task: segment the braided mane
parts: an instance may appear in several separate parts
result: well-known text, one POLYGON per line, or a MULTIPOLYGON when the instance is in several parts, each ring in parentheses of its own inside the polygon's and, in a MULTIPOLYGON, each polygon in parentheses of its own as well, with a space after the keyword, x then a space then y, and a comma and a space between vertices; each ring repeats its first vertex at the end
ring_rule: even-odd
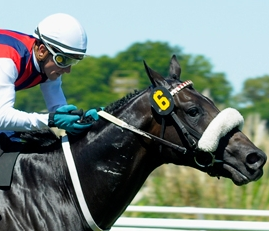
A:
POLYGON ((141 93, 141 91, 135 90, 134 91, 134 92, 128 94, 121 99, 112 103, 105 108, 105 110, 106 112, 111 113, 119 109, 127 103, 133 98, 141 93))

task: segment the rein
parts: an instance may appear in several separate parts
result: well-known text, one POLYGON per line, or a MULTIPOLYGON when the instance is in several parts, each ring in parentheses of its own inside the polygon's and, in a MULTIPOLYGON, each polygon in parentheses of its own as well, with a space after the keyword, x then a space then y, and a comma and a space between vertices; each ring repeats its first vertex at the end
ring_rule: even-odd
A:
POLYGON ((142 136, 150 139, 154 141, 158 141, 158 142, 167 146, 183 153, 184 154, 188 153, 187 152, 187 149, 171 142, 163 139, 151 134, 141 130, 131 125, 130 125, 123 121, 104 111, 100 111, 99 110, 98 115, 107 120, 125 129, 129 130, 142 136))

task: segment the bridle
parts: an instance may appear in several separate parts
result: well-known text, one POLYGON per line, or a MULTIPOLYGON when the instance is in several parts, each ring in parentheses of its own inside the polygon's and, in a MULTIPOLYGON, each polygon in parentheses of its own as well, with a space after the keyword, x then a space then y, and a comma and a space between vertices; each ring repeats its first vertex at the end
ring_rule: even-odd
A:
MULTIPOLYGON (((171 90, 168 90, 165 86, 160 86, 153 88, 150 95, 150 99, 151 105, 154 109, 156 113, 160 115, 162 119, 162 126, 161 130, 160 139, 163 139, 164 135, 165 125, 165 118, 172 118, 175 125, 175 129, 180 132, 188 149, 184 147, 179 147, 185 150, 184 154, 188 153, 193 155, 195 163, 202 168, 206 168, 206 171, 209 175, 218 177, 218 175, 213 168, 215 163, 222 163, 224 160, 218 160, 214 154, 219 146, 220 139, 236 128, 240 130, 242 129, 244 123, 244 119, 242 115, 235 109, 231 108, 227 108, 219 112, 215 118, 210 122, 204 132, 201 134, 186 124, 176 115, 174 107, 174 96, 178 93, 183 89, 189 86, 193 85, 192 81, 188 80, 181 83, 171 90), (207 159, 205 155, 209 155, 210 160, 207 164, 203 164, 198 161, 197 156, 201 156, 204 160, 207 159)), ((173 146, 177 146, 174 143, 173 146)), ((167 141, 171 145, 171 143, 167 141)))
MULTIPOLYGON (((210 152, 203 152, 203 153, 208 153, 211 158, 210 164, 202 164, 197 160, 196 155, 204 150, 199 150, 197 145, 199 140, 203 135, 196 131, 194 129, 187 125, 182 121, 180 119, 176 114, 174 110, 174 101, 173 97, 183 89, 189 86, 193 86, 193 82, 189 80, 181 83, 171 90, 170 91, 164 87, 160 86, 153 88, 150 95, 150 99, 151 105, 154 109, 156 113, 160 115, 162 120, 161 127, 161 131, 160 138, 163 139, 164 135, 165 125, 166 121, 165 118, 170 117, 173 121, 175 125, 179 129, 175 129, 180 131, 188 147, 189 148, 181 147, 182 150, 184 150, 183 154, 193 154, 195 162, 197 165, 203 168, 213 167, 214 164, 224 162, 221 160, 217 160, 214 153, 210 152)), ((162 143, 163 144, 170 147, 175 147, 178 151, 179 149, 178 145, 173 144, 170 142, 168 140, 166 144, 162 143)), ((160 151, 162 150, 162 146, 160 146, 160 151)))

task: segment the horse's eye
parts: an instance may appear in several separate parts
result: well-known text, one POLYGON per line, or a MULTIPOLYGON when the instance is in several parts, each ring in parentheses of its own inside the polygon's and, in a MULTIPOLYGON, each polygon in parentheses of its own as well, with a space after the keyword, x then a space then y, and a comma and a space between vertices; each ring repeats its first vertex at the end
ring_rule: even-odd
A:
POLYGON ((197 116, 199 112, 197 108, 195 107, 188 109, 187 114, 188 114, 192 117, 193 117, 197 116))

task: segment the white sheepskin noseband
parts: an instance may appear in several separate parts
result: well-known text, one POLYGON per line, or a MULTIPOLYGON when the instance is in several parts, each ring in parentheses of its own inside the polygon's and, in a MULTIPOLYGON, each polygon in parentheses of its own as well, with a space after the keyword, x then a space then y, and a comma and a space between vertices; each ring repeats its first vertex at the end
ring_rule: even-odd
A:
POLYGON ((243 116, 235 109, 231 108, 227 108, 222 111, 213 119, 204 132, 202 136, 198 142, 198 148, 203 151, 206 152, 212 152, 216 151, 217 148, 219 143, 219 140, 234 128, 237 127, 241 130, 243 126, 244 122, 243 116))

